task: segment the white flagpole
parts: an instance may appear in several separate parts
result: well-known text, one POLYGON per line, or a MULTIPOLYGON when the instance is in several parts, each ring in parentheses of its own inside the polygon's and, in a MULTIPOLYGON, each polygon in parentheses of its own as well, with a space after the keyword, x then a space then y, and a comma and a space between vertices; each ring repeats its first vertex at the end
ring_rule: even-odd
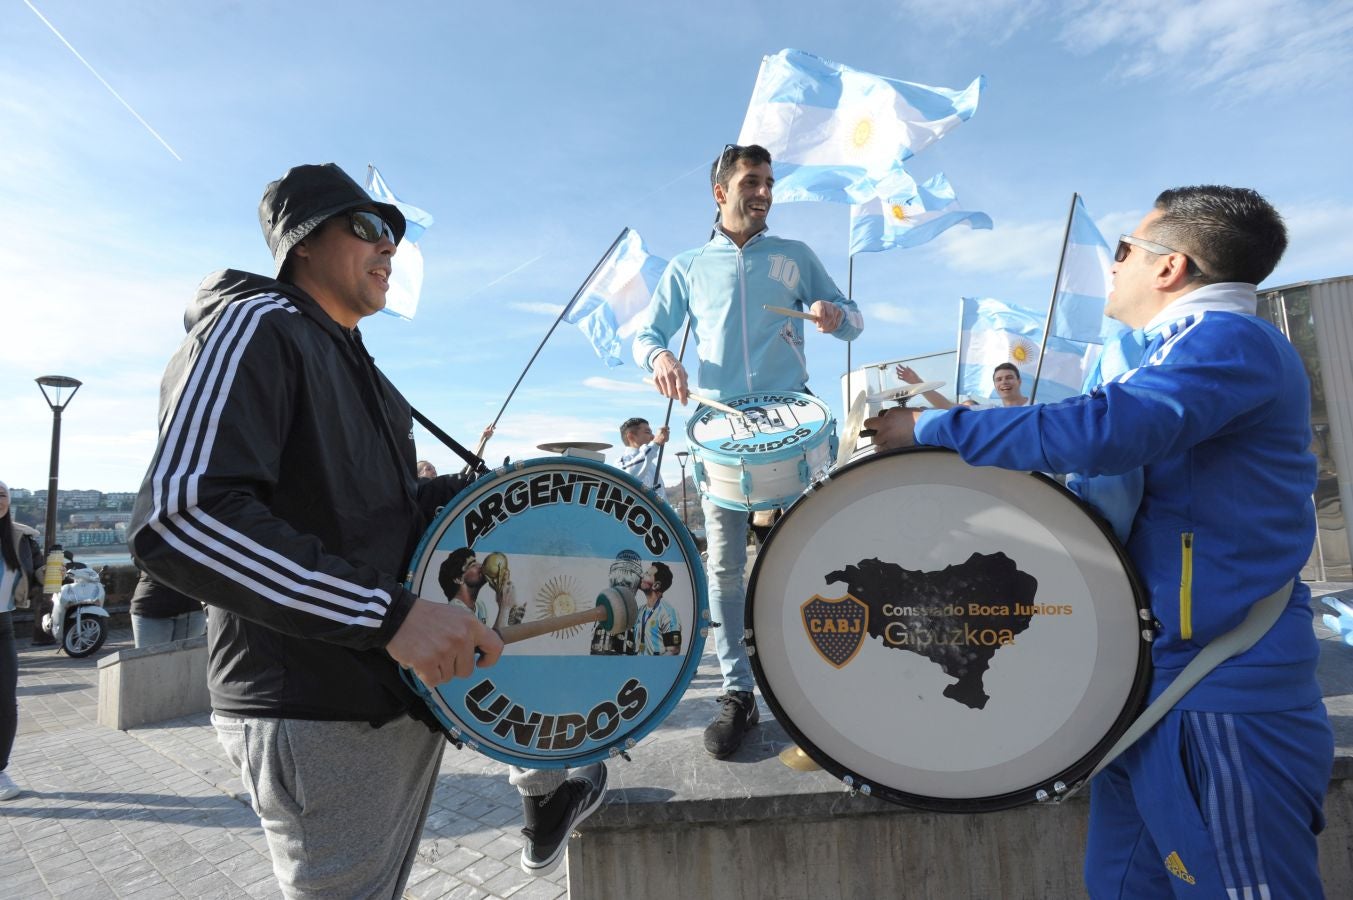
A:
POLYGON ((1029 400, 1030 406, 1035 402, 1048 339, 1053 319, 1054 310, 1064 268, 1071 227, 1079 195, 1073 192, 1056 275, 1049 304, 1047 319, 1045 323, 1039 355, 1035 373, 1034 383, 1030 393, 1029 400))

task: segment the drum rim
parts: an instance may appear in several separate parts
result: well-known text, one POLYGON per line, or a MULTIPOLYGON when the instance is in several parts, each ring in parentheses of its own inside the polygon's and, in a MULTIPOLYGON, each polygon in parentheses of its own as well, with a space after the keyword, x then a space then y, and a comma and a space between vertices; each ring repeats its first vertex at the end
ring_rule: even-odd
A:
MULTIPOLYGON (((1140 642, 1134 680, 1123 707, 1108 731, 1087 753, 1060 772, 1043 781, 1018 790, 976 798, 941 798, 910 793, 878 783, 840 764, 814 744, 789 717, 770 686, 756 651, 753 619, 755 590, 765 556, 760 552, 771 545, 776 534, 819 486, 849 471, 880 459, 913 454, 938 454, 958 457, 956 452, 946 448, 917 446, 874 453, 832 470, 790 506, 772 528, 757 555, 747 589, 744 616, 744 634, 754 678, 776 721, 782 726, 804 753, 831 775, 854 786, 868 786, 870 794, 897 804, 927 811, 956 813, 993 812, 1036 802, 1040 789, 1051 799, 1059 796, 1053 785, 1061 782, 1068 790, 1087 777, 1138 716, 1150 690, 1152 671, 1150 642, 1140 642)), ((1125 571, 1139 613, 1150 608, 1146 589, 1125 550, 1104 518, 1075 494, 1042 472, 1010 472, 1030 476, 1051 486, 1082 509, 1106 537, 1125 571)))
POLYGON ((688 418, 685 430, 690 454, 703 462, 737 467, 745 456, 750 457, 759 465, 791 459, 805 451, 814 448, 820 443, 830 440, 830 435, 835 433, 836 422, 832 409, 825 401, 811 393, 794 391, 751 391, 725 398, 719 401, 731 405, 743 398, 759 394, 790 395, 807 399, 823 411, 824 417, 819 427, 811 435, 787 447, 774 450, 743 454, 732 453, 702 444, 691 431, 705 409, 723 416, 728 414, 702 404, 688 418))
MULTIPOLYGON (((703 563, 693 537, 669 502, 656 491, 622 470, 604 463, 580 457, 548 456, 514 461, 489 471, 464 488, 457 497, 468 496, 485 482, 516 474, 537 465, 559 468, 572 466, 600 471, 609 478, 627 484, 647 499, 667 524, 686 555, 695 590, 690 646, 677 677, 660 701, 638 726, 621 734, 620 730, 604 743, 586 752, 543 758, 520 756, 483 742, 477 733, 462 725, 462 736, 455 736, 437 708, 426 699, 437 690, 422 683, 410 670, 400 667, 401 677, 425 705, 447 739, 456 744, 470 743, 473 750, 498 761, 527 768, 548 769, 570 768, 609 758, 627 751, 650 734, 668 718, 693 681, 704 652, 709 618, 708 586, 703 563)), ((439 537, 445 530, 441 524, 461 508, 452 499, 426 528, 409 561, 403 587, 412 592, 415 572, 435 534, 439 537)))

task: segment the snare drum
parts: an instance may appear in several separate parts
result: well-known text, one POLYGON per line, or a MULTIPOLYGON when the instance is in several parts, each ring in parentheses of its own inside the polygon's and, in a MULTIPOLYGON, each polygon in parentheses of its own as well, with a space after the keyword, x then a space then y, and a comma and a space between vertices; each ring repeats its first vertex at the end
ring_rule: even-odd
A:
POLYGON ((789 509, 758 554, 748 591, 746 638, 756 679, 775 716, 812 759, 854 788, 892 801, 931 810, 962 812, 994 810, 1058 796, 1088 773, 1135 717, 1149 686, 1150 650, 1146 596, 1109 528, 1070 493, 1045 476, 969 466, 948 450, 918 449, 868 456, 839 470, 789 509))
POLYGON ((815 396, 791 392, 760 392, 728 398, 721 402, 741 412, 738 416, 708 407, 699 407, 687 426, 688 447, 693 458, 693 479, 703 496, 714 504, 727 509, 750 511, 787 508, 832 463, 837 447, 835 421, 829 408, 815 396))
POLYGON ((483 476, 446 507, 426 532, 414 556, 406 586, 421 598, 464 604, 489 625, 497 625, 506 645, 498 664, 430 690, 408 670, 404 674, 450 736, 497 760, 529 768, 573 767, 625 751, 653 729, 671 712, 694 675, 702 651, 708 616, 704 572, 694 543, 670 506, 626 473, 587 458, 546 458, 514 463, 483 476), (663 633, 654 641, 646 622, 660 621, 663 633))

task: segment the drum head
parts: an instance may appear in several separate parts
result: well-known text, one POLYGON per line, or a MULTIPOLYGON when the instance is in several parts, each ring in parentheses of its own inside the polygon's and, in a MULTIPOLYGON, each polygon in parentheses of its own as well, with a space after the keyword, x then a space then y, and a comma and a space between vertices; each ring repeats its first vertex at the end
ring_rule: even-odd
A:
POLYGON ((813 395, 790 392, 764 392, 725 398, 722 402, 742 413, 737 417, 710 407, 700 406, 687 425, 688 442, 707 459, 748 460, 754 462, 793 457, 816 438, 820 440, 835 424, 830 409, 813 395))
POLYGON ((870 456, 834 472, 828 481, 791 507, 758 554, 749 589, 746 622, 756 678, 773 713, 811 758, 844 781, 898 803, 941 811, 979 811, 1011 807, 1049 795, 1085 776, 1127 726, 1143 700, 1149 681, 1149 643, 1141 637, 1144 594, 1123 552, 1104 525, 1068 492, 1047 477, 967 465, 949 451, 921 449, 870 456))
POLYGON ((516 463, 482 477, 446 507, 426 533, 415 554, 407 587, 422 598, 466 604, 481 620, 505 633, 541 632, 506 645, 498 664, 430 690, 408 671, 404 673, 451 736, 496 759, 528 768, 574 767, 627 749, 658 725, 674 707, 695 673, 703 647, 702 627, 708 619, 704 573, 694 543, 672 509, 623 472, 591 460, 547 458, 516 463), (578 617, 597 611, 598 621, 577 622, 578 617))

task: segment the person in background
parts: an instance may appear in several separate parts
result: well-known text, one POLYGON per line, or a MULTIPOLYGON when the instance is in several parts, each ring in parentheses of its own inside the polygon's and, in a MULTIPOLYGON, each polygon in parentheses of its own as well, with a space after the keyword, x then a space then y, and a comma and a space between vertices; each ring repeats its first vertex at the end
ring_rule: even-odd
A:
POLYGON ((17 728, 18 711, 17 700, 17 652, 13 627, 13 614, 18 598, 27 600, 29 581, 34 574, 38 557, 36 531, 14 522, 11 514, 8 487, 0 482, 0 800, 8 800, 22 792, 7 770, 17 728))
POLYGON ((619 460, 618 467, 647 487, 653 487, 658 495, 666 499, 666 493, 658 470, 660 450, 669 441, 670 429, 665 425, 655 433, 646 419, 635 417, 622 422, 619 430, 623 445, 627 448, 619 460))
POLYGON ((139 648, 183 640, 205 634, 206 628, 206 614, 201 603, 155 580, 142 571, 131 600, 131 616, 135 645, 139 648))

